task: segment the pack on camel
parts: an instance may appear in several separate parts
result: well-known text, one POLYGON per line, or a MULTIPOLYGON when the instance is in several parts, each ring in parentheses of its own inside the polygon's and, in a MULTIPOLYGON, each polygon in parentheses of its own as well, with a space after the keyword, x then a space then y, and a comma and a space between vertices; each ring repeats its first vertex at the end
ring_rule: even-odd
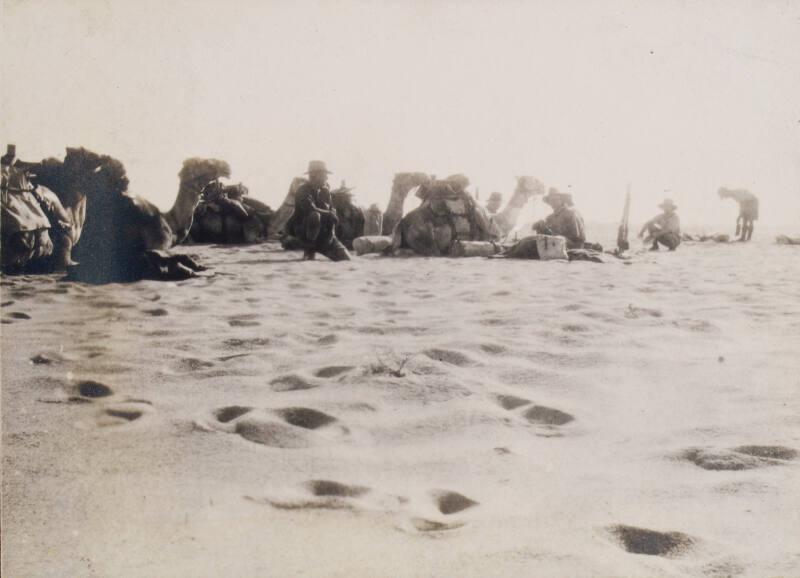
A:
POLYGON ((331 193, 332 203, 339 220, 335 229, 336 236, 348 249, 353 250, 353 240, 364 235, 365 225, 365 214, 364 210, 353 202, 352 188, 346 186, 344 180, 340 187, 331 193))
POLYGON ((72 263, 72 250, 80 238, 86 217, 86 191, 92 187, 92 181, 102 178, 99 172, 103 164, 103 157, 81 148, 67 148, 64 162, 52 157, 39 162, 17 161, 15 145, 8 145, 8 151, 2 158, 2 262, 3 271, 9 273, 47 273, 64 271, 72 263))
POLYGON ((204 188, 211 182, 231 173, 227 163, 219 160, 193 158, 185 161, 179 175, 179 191, 173 207, 167 213, 161 213, 155 205, 138 196, 132 196, 127 190, 129 182, 121 161, 103 156, 103 166, 95 174, 87 191, 87 214, 83 233, 75 252, 79 264, 70 269, 69 277, 74 280, 96 283, 137 281, 142 279, 177 280, 190 277, 203 268, 186 255, 170 255, 167 250, 185 239, 191 227, 194 212, 204 188))
MULTIPOLYGON (((392 250, 409 249, 420 255, 435 256, 445 255, 464 256, 469 254, 464 243, 484 242, 499 243, 512 231, 525 204, 534 196, 545 193, 541 182, 530 177, 519 177, 514 194, 504 209, 491 217, 465 190, 470 181, 462 175, 454 175, 443 181, 436 180, 420 186, 416 195, 422 199, 421 205, 403 217, 393 233, 392 250)), ((490 253, 498 251, 497 247, 492 247, 490 253)))
POLYGON ((186 243, 248 244, 266 242, 270 229, 270 221, 273 213, 269 206, 249 196, 249 190, 242 183, 227 186, 217 179, 205 187, 200 201, 195 209, 191 228, 186 243))

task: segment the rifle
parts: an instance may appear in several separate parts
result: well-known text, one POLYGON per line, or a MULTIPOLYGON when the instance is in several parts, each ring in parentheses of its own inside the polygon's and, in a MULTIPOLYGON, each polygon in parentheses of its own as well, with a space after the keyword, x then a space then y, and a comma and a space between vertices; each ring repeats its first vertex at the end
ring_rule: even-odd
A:
POLYGON ((619 253, 629 250, 630 247, 628 239, 629 231, 629 226, 628 222, 629 220, 630 198, 630 185, 628 185, 622 219, 618 229, 617 244, 617 248, 619 253))

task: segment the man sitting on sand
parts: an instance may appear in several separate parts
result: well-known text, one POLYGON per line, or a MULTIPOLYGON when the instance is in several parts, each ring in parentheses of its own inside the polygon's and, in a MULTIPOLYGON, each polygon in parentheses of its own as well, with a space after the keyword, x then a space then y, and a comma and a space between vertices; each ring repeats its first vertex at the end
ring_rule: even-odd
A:
POLYGON ((304 251, 304 260, 313 260, 317 251, 333 261, 349 260, 350 256, 347 250, 337 238, 335 232, 338 218, 332 204, 331 193, 327 183, 330 172, 323 161, 315 160, 309 162, 308 181, 299 187, 295 194, 295 209, 286 226, 288 234, 299 239, 304 251))
POLYGON ((663 245, 673 252, 681 242, 680 221, 676 211, 677 207, 671 199, 667 199, 659 205, 663 212, 644 224, 642 229, 639 234, 639 238, 643 237, 645 232, 649 233, 646 242, 652 241, 651 251, 659 251, 659 244, 663 245))
POLYGON ((736 234, 741 236, 737 239, 741 242, 746 242, 751 240, 754 226, 754 221, 758 219, 759 213, 759 202, 757 196, 746 190, 731 190, 724 188, 720 188, 718 194, 721 199, 732 198, 739 204, 740 210, 736 225, 736 234))
POLYGON ((574 208, 571 194, 561 192, 554 188, 550 188, 547 194, 543 198, 543 202, 547 203, 554 211, 545 219, 534 224, 532 229, 540 234, 565 236, 567 243, 567 249, 583 249, 585 244, 585 233, 584 222, 578 211, 574 208))

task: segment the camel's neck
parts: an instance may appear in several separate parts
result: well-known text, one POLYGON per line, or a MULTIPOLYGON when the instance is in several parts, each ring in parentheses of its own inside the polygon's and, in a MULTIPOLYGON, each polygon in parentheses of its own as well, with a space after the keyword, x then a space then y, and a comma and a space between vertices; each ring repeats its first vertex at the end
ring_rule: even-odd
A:
POLYGON ((393 186, 389 202, 386 210, 384 214, 382 232, 385 235, 391 235, 394 228, 400 221, 403 216, 404 201, 413 187, 407 183, 402 183, 393 186))
POLYGON ((182 242, 187 237, 192 224, 194 211, 199 201, 202 192, 199 186, 185 183, 181 183, 177 197, 173 206, 164 216, 166 222, 171 229, 173 246, 182 242))
POLYGON ((493 219, 494 222, 505 236, 515 227, 519 217, 527 201, 528 197, 523 193, 515 192, 507 204, 493 219))

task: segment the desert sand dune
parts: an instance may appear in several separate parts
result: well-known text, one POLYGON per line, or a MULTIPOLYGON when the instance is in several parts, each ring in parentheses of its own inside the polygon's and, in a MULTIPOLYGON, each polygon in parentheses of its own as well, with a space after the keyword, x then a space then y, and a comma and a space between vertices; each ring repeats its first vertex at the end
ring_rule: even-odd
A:
POLYGON ((750 245, 697 245, 605 264, 474 259, 394 259, 366 256, 347 263, 305 262, 272 246, 189 248, 214 269, 208 275, 183 282, 95 286, 58 282, 56 277, 5 277, 2 281, 2 367, 4 575, 18 576, 795 576, 800 574, 800 405, 797 356, 800 331, 800 252, 755 242, 750 245))

